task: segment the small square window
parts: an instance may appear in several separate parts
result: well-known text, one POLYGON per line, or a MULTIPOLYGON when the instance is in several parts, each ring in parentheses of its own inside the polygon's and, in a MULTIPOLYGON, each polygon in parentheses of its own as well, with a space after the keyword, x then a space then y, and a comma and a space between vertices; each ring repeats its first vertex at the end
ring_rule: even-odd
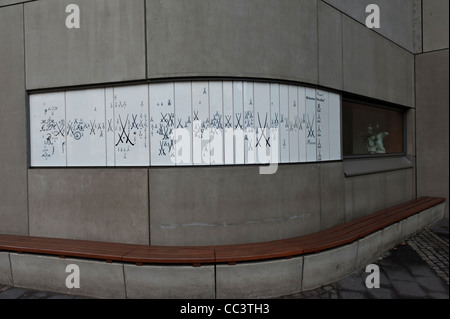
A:
POLYGON ((344 157, 370 156, 385 155, 398 155, 404 153, 404 111, 390 108, 378 107, 350 101, 343 101, 343 139, 344 157))

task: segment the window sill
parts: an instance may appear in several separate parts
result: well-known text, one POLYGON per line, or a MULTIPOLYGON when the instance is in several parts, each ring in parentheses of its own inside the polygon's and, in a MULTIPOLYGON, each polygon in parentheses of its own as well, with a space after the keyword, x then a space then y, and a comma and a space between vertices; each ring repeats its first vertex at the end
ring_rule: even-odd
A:
POLYGON ((402 169, 413 168, 412 162, 405 156, 398 156, 394 157, 378 157, 374 158, 352 159, 344 159, 344 172, 346 177, 377 173, 382 172, 398 170, 402 169))

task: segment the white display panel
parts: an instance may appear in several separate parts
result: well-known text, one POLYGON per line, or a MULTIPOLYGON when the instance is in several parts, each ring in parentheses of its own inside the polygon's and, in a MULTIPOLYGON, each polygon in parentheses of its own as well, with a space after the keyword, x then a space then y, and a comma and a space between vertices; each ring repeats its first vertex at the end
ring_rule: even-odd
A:
POLYGON ((306 114, 305 118, 306 122, 305 130, 306 138, 306 161, 311 162, 316 161, 317 157, 316 146, 316 90, 308 88, 306 90, 306 114))
POLYGON ((62 167, 95 166, 163 166, 186 165, 226 165, 317 162, 335 160, 341 160, 341 106, 340 95, 321 90, 286 84, 240 81, 218 81, 182 81, 96 89, 72 90, 65 92, 34 94, 30 95, 30 141, 31 165, 35 167, 46 166, 62 167))
POLYGON ((243 83, 238 81, 233 82, 233 97, 234 127, 234 158, 235 164, 245 164, 245 158, 244 151, 245 147, 244 143, 245 139, 244 125, 243 90, 243 83))
POLYGON ((191 105, 192 97, 192 91, 191 82, 180 82, 175 84, 175 120, 176 118, 175 127, 175 155, 176 165, 192 165, 192 109, 191 105))
POLYGON ((223 83, 223 103, 224 125, 224 160, 226 165, 234 164, 234 124, 233 101, 233 83, 228 81, 223 83))
POLYGON ((244 106, 244 113, 243 117, 244 121, 244 148, 245 164, 255 164, 255 154, 256 136, 254 120, 254 109, 253 82, 243 82, 244 106))
POLYGON ((320 90, 316 90, 316 104, 317 126, 316 124, 317 132, 317 161, 326 161, 330 159, 330 147, 329 124, 329 109, 328 92, 320 90))
POLYGON ((209 126, 210 122, 209 113, 209 82, 192 82, 192 100, 193 122, 193 165, 210 165, 210 152, 209 148, 210 134, 209 126))
POLYGON ((106 145, 105 122, 105 89, 92 89, 86 90, 70 91, 66 92, 66 120, 67 134, 66 138, 67 146, 67 166, 106 166, 106 145))
POLYGON ((56 93, 49 93, 30 95, 30 120, 31 166, 66 166, 66 148, 65 109, 65 92, 60 92, 56 93))
POLYGON ((157 166, 170 166, 176 164, 175 153, 175 132, 174 83, 159 83, 157 84, 150 85, 149 90, 150 120, 151 152, 151 164, 157 166))
POLYGON ((280 111, 279 88, 279 84, 270 84, 270 95, 271 103, 270 101, 271 117, 271 129, 270 133, 271 147, 271 163, 280 163, 280 145, 281 147, 280 138, 280 111))
POLYGON ((115 142, 115 166, 149 166, 150 162, 149 155, 149 125, 148 102, 148 85, 139 85, 137 86, 127 86, 114 88, 114 106, 115 128, 116 135, 115 142))
POLYGON ((280 111, 280 154, 281 158, 280 159, 280 163, 290 163, 289 147, 290 143, 289 142, 289 130, 290 126, 289 117, 289 91, 287 85, 280 85, 279 91, 280 111))
POLYGON ((210 152, 210 161, 211 165, 224 165, 224 157, 223 153, 224 147, 224 131, 223 108, 223 99, 222 82, 217 81, 209 82, 210 98, 210 140, 208 148, 210 152))
POLYGON ((299 130, 299 157, 298 162, 307 162, 307 141, 306 136, 307 138, 306 119, 306 89, 303 87, 298 87, 298 97, 299 119, 299 124, 298 122, 299 130))
POLYGON ((105 88, 105 119, 106 141, 106 160, 107 166, 115 166, 115 129, 114 106, 114 88, 105 88))
POLYGON ((289 103, 289 152, 290 154, 289 161, 294 163, 299 161, 299 122, 298 101, 298 97, 297 86, 289 85, 288 89, 289 103))
POLYGON ((271 110, 270 106, 271 102, 270 95, 270 84, 266 83, 255 83, 254 86, 254 121, 256 137, 255 146, 255 155, 256 163, 261 164, 269 164, 271 161, 271 140, 270 136, 271 116, 271 110))

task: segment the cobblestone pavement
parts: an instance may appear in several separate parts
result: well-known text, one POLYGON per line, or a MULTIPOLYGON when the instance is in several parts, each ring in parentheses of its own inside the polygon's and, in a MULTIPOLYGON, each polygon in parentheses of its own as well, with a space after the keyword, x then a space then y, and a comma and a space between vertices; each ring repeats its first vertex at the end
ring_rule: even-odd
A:
MULTIPOLYGON (((317 289, 283 297, 278 299, 449 299, 449 222, 447 218, 432 226, 425 229, 387 253, 374 263, 380 267, 380 288, 367 288, 365 282, 369 274, 363 269, 335 283, 321 287, 317 289)), ((0 285, 0 299, 78 299, 87 297, 60 294, 44 291, 40 291, 0 285)))

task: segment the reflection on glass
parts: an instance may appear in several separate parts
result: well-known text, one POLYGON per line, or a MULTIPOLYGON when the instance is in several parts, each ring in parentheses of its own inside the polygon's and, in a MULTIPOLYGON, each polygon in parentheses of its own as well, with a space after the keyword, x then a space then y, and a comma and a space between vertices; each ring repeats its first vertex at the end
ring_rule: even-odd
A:
POLYGON ((403 153, 404 117, 403 111, 376 107, 350 102, 343 102, 343 126, 344 148, 344 156, 386 154, 396 154, 403 153))

